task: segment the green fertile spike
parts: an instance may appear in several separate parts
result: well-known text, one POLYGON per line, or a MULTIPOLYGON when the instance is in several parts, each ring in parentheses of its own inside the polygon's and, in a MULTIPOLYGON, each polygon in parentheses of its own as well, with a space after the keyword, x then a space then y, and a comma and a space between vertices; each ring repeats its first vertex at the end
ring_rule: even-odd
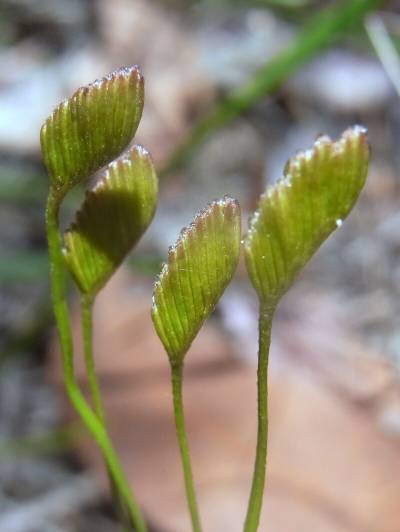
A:
POLYGON ((44 160, 50 174, 52 186, 64 193, 118 156, 128 145, 136 132, 142 113, 144 97, 144 87, 143 78, 138 67, 134 66, 127 68, 120 68, 107 76, 77 90, 71 98, 63 101, 46 121, 41 130, 41 143, 44 160))
POLYGON ((153 218, 157 202, 158 184, 151 158, 147 151, 140 146, 135 146, 106 168, 105 173, 93 190, 89 191, 81 208, 76 215, 76 220, 65 234, 63 251, 66 263, 82 293, 93 296, 101 289, 145 231, 153 218))
POLYGON ((258 209, 250 219, 248 232, 244 242, 247 269, 251 280, 262 301, 274 303, 286 292, 299 272, 326 238, 339 226, 351 210, 363 187, 367 176, 369 153, 366 130, 358 125, 347 130, 337 142, 333 142, 326 136, 319 137, 312 149, 300 153, 289 161, 285 170, 284 177, 273 186, 269 187, 261 197, 258 209))
POLYGON ((229 197, 210 203, 205 210, 198 213, 190 226, 182 231, 175 246, 169 249, 168 262, 164 265, 154 288, 152 312, 153 321, 157 332, 168 354, 173 365, 179 365, 205 320, 209 316, 231 279, 237 266, 240 248, 241 220, 239 202, 229 197))

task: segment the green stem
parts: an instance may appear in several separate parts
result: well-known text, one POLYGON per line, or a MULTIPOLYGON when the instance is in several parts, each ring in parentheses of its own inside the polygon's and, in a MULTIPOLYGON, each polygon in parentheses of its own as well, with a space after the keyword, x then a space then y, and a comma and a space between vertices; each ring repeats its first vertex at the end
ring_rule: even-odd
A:
POLYGON ((93 312, 93 299, 85 294, 81 294, 81 309, 82 329, 84 353, 86 369, 90 393, 93 404, 94 410, 98 418, 105 427, 105 413, 102 402, 99 384, 96 373, 93 352, 93 320, 92 316, 93 312))
POLYGON ((271 335, 271 330, 274 307, 260 303, 259 330, 259 348, 257 378, 258 408, 258 428, 256 456, 253 477, 251 491, 244 528, 244 532, 255 532, 258 528, 262 506, 266 472, 268 428, 268 364, 271 335))
POLYGON ((99 446, 115 483, 129 508, 132 519, 138 532, 147 532, 147 528, 138 506, 133 496, 118 459, 105 429, 97 416, 90 407, 81 392, 75 378, 73 363, 73 346, 68 309, 65 296, 64 263, 61 250, 62 243, 58 225, 59 206, 62 198, 56 192, 51 190, 48 198, 46 212, 46 225, 50 263, 50 275, 53 305, 61 346, 64 379, 67 393, 71 402, 99 446))
POLYGON ((171 366, 171 372, 173 396, 173 403, 176 428, 179 444, 183 470, 187 501, 190 513, 192 524, 192 528, 193 532, 201 532, 201 526, 193 479, 188 440, 186 432, 183 408, 182 389, 183 364, 175 366, 171 366))
POLYGON ((158 172, 159 176, 168 174, 184 165, 196 149, 210 134, 219 129, 280 87, 286 79, 323 50, 332 44, 345 32, 352 28, 361 21, 364 15, 381 4, 383 0, 345 0, 315 14, 288 46, 260 69, 251 80, 216 105, 214 109, 194 126, 183 142, 173 153, 163 168, 158 172))
MULTIPOLYGON (((80 302, 81 308, 81 314, 84 354, 86 370, 91 398, 95 412, 105 431, 107 431, 105 412, 102 402, 100 388, 96 373, 93 350, 93 308, 94 300, 91 296, 82 293, 80 302)), ((111 492, 117 514, 124 527, 124 532, 132 532, 131 520, 125 504, 121 499, 118 488, 115 482, 111 471, 106 463, 111 492)))

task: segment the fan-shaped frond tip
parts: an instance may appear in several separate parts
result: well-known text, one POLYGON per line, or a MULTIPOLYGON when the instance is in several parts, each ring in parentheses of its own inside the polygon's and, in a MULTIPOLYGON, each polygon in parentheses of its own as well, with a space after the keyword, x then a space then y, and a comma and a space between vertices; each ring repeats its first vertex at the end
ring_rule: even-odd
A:
POLYGON ((88 191, 84 202, 77 214, 74 222, 64 236, 64 256, 68 267, 82 292, 93 296, 101 289, 120 264, 126 255, 140 238, 152 220, 156 208, 158 187, 157 180, 150 156, 146 150, 140 146, 135 146, 107 167, 103 176, 92 190, 88 191))
POLYGON ((295 277, 330 233, 340 226, 351 210, 363 187, 366 179, 369 159, 369 149, 366 129, 360 126, 356 126, 345 131, 339 140, 334 142, 327 136, 319 137, 312 148, 297 155, 288 161, 283 178, 274 185, 267 188, 266 192, 261 196, 258 208, 249 221, 249 229, 244 241, 246 263, 250 278, 261 299, 265 301, 277 301, 290 286, 295 277))
POLYGON ((156 330, 173 364, 181 363, 185 354, 204 322, 212 311, 232 277, 237 265, 240 249, 240 208, 237 201, 227 196, 222 199, 211 203, 202 211, 198 213, 191 224, 182 231, 175 245, 169 249, 167 263, 163 265, 160 275, 155 284, 153 297, 152 316, 156 330))
POLYGON ((59 190, 66 191, 118 156, 128 145, 136 132, 142 113, 144 97, 144 83, 138 66, 120 68, 107 76, 77 90, 72 97, 63 101, 51 114, 42 127, 40 136, 43 156, 51 178, 52 185, 59 190))

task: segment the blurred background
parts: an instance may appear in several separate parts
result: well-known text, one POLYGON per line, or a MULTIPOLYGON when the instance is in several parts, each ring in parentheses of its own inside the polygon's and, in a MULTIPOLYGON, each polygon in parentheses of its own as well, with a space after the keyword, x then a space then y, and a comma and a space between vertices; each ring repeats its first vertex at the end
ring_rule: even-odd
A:
MULTIPOLYGON (((320 132, 335 138, 347 127, 358 122, 369 128, 372 158, 368 182, 352 215, 321 249, 281 305, 274 323, 270 370, 270 450, 262 532, 400 532, 400 209, 400 2, 282 0, 0 0, 0 532, 98 532, 119 530, 111 505, 100 457, 65 398, 49 296, 44 216, 48 180, 40 156, 39 127, 56 105, 79 87, 123 65, 140 64, 146 83, 145 108, 136 139, 150 150, 160 173, 160 201, 154 224, 99 299, 95 309, 96 357, 112 436, 153 532, 187 532, 189 527, 172 416, 167 359, 154 332, 149 315, 152 284, 168 249, 184 225, 209 201, 228 193, 241 201, 245 225, 261 191, 281 176, 286 160, 298 150, 308 148, 320 132)), ((208 532, 239 532, 244 518, 253 464, 256 428, 257 301, 241 264, 235 280, 188 353, 184 387, 185 405, 201 511, 208 532)), ((71 287, 71 310, 75 323, 77 372, 84 387, 76 293, 71 287)), ((83 195, 79 192, 68 198, 62 220, 67 225, 83 195)))

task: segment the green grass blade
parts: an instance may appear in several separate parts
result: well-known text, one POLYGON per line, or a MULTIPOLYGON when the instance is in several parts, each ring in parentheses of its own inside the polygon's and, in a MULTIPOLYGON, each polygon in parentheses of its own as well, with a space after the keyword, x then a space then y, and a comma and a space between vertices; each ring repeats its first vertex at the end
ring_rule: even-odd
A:
POLYGON ((144 95, 143 78, 137 66, 127 68, 122 68, 93 83, 78 89, 71 98, 62 102, 45 122, 41 130, 41 143, 44 160, 50 175, 52 185, 55 189, 65 193, 73 186, 116 158, 127 146, 134 136, 142 114, 144 95))
POLYGON ((166 164, 159 172, 160 176, 166 175, 184 164, 209 135, 246 111, 263 98, 279 88, 288 78, 306 63, 332 44, 344 33, 352 28, 361 21, 365 14, 382 4, 382 0, 346 0, 337 3, 333 6, 323 10, 312 17, 292 43, 257 72, 251 80, 221 102, 206 116, 197 123, 189 133, 183 142, 170 157, 166 164))
POLYGON ((198 213, 191 225, 183 230, 176 244, 169 250, 167 263, 163 267, 154 289, 152 315, 156 330, 170 358, 172 365, 179 365, 202 325, 212 311, 235 272, 239 256, 240 246, 240 208, 238 202, 226 196, 223 200, 211 202, 206 209, 198 213))
POLYGON ((82 293, 94 296, 101 289, 145 231, 153 218, 157 203, 158 183, 150 156, 146 150, 140 146, 135 146, 107 167, 105 173, 93 190, 89 191, 81 208, 76 215, 76 219, 64 237, 64 255, 67 265, 82 293))
POLYGON ((339 226, 351 210, 363 187, 366 179, 369 159, 369 149, 365 129, 357 126, 344 132, 341 138, 336 142, 331 141, 329 137, 323 136, 316 141, 312 149, 300 153, 288 162, 283 178, 273 186, 269 187, 261 198, 258 209, 249 221, 249 229, 244 242, 247 267, 251 281, 262 301, 277 301, 290 286, 298 273, 328 236, 339 226))

